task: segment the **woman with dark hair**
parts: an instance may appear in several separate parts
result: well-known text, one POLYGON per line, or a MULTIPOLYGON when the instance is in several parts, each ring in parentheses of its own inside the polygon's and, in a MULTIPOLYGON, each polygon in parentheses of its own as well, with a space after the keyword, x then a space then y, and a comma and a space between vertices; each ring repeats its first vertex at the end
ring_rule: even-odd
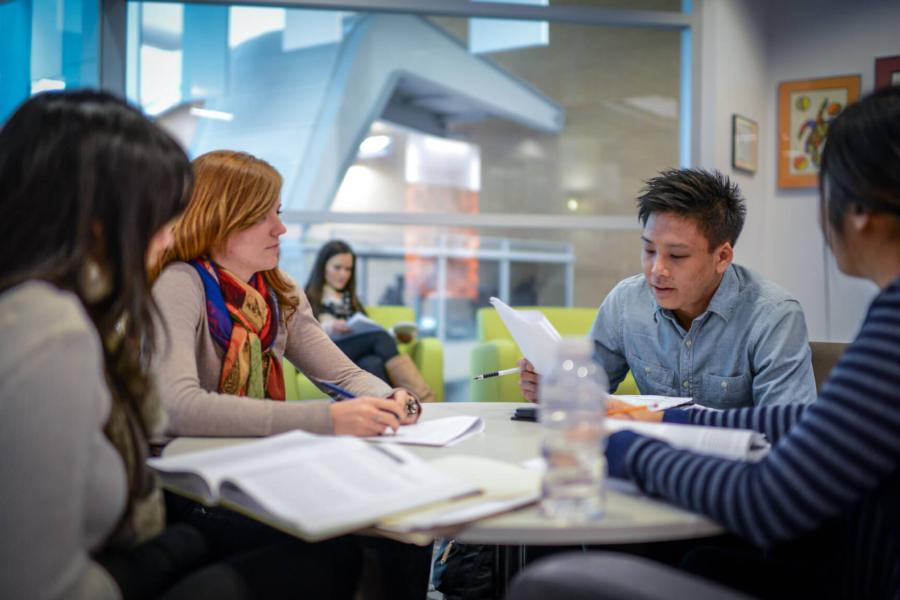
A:
MULTIPOLYGON (((610 475, 632 480, 646 493, 709 516, 762 550, 697 549, 686 557, 684 567, 762 597, 897 598, 900 594, 900 322, 900 88, 894 87, 873 94, 846 109, 831 124, 823 156, 820 183, 821 228, 842 272, 869 280, 880 288, 857 335, 832 371, 817 400, 809 405, 789 404, 721 411, 701 409, 629 413, 629 417, 667 422, 754 429, 765 434, 774 447, 759 463, 731 461, 674 449, 666 443, 631 432, 617 432, 608 439, 607 456, 610 475)), ((619 407, 610 399, 609 408, 619 407)))
MULTIPOLYGON (((0 512, 0 598, 240 598, 302 593, 305 588, 335 582, 327 569, 341 565, 341 584, 350 595, 355 577, 354 553, 332 556, 332 546, 307 546, 281 535, 262 538, 253 547, 215 547, 208 533, 184 524, 166 526, 162 495, 145 463, 149 437, 158 432, 164 421, 147 365, 157 350, 151 321, 155 315, 146 269, 170 240, 170 223, 184 207, 193 178, 189 161, 175 141, 136 110, 104 92, 81 91, 40 93, 23 104, 0 130, 0 248, 7 259, 0 266, 0 487, 3 491, 0 512)), ((340 594, 341 589, 316 589, 312 593, 340 594)))
MULTIPOLYGON (((394 337, 385 330, 354 332, 347 321, 356 313, 367 314, 357 296, 355 277, 356 256, 349 244, 340 240, 333 240, 322 246, 317 255, 305 288, 314 315, 318 318, 326 332, 346 355, 361 368, 375 375, 386 382, 409 389, 424 403, 434 400, 434 394, 408 355, 399 353, 394 337)), ((398 336, 400 341, 407 342, 412 339, 398 336)))

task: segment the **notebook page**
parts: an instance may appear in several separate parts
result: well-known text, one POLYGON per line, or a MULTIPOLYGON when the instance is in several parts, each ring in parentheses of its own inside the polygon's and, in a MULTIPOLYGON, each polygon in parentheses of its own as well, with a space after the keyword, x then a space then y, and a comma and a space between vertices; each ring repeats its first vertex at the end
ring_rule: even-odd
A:
POLYGON ((484 422, 480 417, 472 416, 455 416, 425 421, 410 425, 401 426, 399 430, 392 434, 362 438, 375 442, 443 447, 453 445, 484 430, 484 422))

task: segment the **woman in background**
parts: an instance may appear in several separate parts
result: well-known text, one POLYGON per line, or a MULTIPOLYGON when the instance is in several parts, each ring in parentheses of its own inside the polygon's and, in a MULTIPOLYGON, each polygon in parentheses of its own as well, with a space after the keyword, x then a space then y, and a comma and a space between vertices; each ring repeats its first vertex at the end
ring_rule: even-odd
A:
POLYGON ((26 101, 0 130, 0 248, 7 260, 0 262, 0 392, 0 598, 235 598, 352 595, 359 563, 355 549, 337 542, 313 547, 274 532, 253 545, 220 547, 203 531, 183 523, 166 526, 162 495, 145 463, 149 439, 164 423, 147 366, 156 349, 151 321, 155 312, 145 267, 168 242, 170 223, 184 207, 192 179, 189 161, 176 142, 136 110, 104 92, 79 91, 42 93, 26 101))
MULTIPOLYGON (((423 402, 434 401, 434 394, 409 356, 399 353, 394 337, 384 330, 355 333, 347 323, 351 316, 356 313, 367 314, 356 294, 355 273, 356 257, 352 249, 346 242, 334 240, 325 244, 318 253, 305 288, 314 315, 318 318, 326 332, 349 358, 361 368, 375 375, 387 383, 403 387, 411 391, 423 402)), ((412 339, 398 336, 404 344, 412 339)))

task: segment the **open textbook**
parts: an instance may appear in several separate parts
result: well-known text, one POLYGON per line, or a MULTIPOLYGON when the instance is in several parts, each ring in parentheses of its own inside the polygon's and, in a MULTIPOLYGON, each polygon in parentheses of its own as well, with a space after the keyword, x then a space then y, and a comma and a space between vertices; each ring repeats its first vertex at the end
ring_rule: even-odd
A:
MULTIPOLYGON (((344 335, 351 335, 376 331, 387 331, 385 328, 367 316, 359 312, 355 312, 347 321, 347 325, 351 328, 351 332, 344 335)), ((392 326, 390 331, 395 335, 399 336, 404 335, 411 337, 416 335, 418 328, 415 323, 408 321, 401 321, 392 326)))
POLYGON ((544 314, 536 310, 525 311, 515 310, 497 298, 491 297, 490 302, 497 311, 500 317, 524 355, 534 366, 537 374, 546 374, 553 367, 557 342, 561 339, 560 335, 544 314))
POLYGON ((314 541, 358 530, 375 524, 387 516, 449 499, 477 493, 478 487, 458 477, 435 468, 401 447, 371 444, 356 438, 323 436, 294 431, 256 441, 205 451, 149 460, 148 464, 159 473, 163 482, 177 491, 197 498, 208 504, 222 504, 275 524, 284 526, 304 539, 314 541))
POLYGON ((770 447, 764 435, 752 430, 690 425, 645 422, 629 420, 607 419, 604 426, 610 431, 631 430, 644 435, 662 440, 677 448, 735 460, 755 461, 760 459, 769 451, 770 447))

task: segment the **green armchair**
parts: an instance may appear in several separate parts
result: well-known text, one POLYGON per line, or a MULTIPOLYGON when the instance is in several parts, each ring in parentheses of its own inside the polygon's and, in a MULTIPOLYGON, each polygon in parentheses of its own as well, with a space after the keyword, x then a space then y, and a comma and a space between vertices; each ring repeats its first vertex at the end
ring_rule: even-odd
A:
MULTIPOLYGON (((478 310, 476 315, 478 343, 470 354, 470 373, 473 378, 477 374, 511 368, 522 355, 520 350, 495 310, 490 306, 478 310)), ((596 309, 560 307, 515 307, 520 310, 539 310, 544 314, 562 336, 584 336, 588 334, 597 313, 596 309)), ((519 389, 517 376, 505 376, 470 382, 470 400, 492 402, 502 401, 513 402, 525 402, 519 389)), ((615 392, 623 394, 635 394, 639 393, 630 371, 615 392)))
MULTIPOLYGON (((398 344, 399 351, 409 355, 434 393, 436 401, 444 401, 443 345, 436 337, 421 337, 408 344, 398 344)), ((285 358, 283 364, 284 368, 286 400, 305 400, 326 398, 326 394, 318 389, 307 377, 300 372, 285 358)), ((415 322, 415 314, 411 307, 386 305, 366 307, 366 311, 371 319, 388 329, 398 322, 406 321, 415 322)))

